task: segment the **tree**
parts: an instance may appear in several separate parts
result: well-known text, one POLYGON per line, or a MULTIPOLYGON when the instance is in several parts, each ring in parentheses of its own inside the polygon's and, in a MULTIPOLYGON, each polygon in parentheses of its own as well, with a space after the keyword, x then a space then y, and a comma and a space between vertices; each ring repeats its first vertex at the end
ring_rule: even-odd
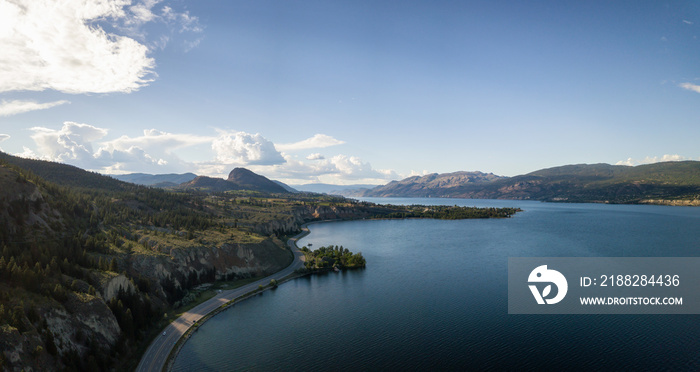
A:
POLYGON ((53 356, 56 356, 58 352, 57 347, 56 347, 53 333, 48 329, 46 329, 45 338, 45 343, 47 352, 53 356))

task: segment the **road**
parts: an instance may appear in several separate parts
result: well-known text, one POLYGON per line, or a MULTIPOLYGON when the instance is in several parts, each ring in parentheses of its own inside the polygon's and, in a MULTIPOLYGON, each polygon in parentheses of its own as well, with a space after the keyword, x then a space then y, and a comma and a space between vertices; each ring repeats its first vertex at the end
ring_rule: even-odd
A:
POLYGON ((291 238, 286 243, 294 254, 294 259, 288 267, 278 272, 254 282, 232 290, 225 290, 215 296, 184 313, 161 331, 159 336, 154 339, 141 359, 136 371, 140 372, 151 371, 162 371, 169 355, 177 342, 194 323, 203 317, 231 300, 258 289, 259 285, 267 286, 271 279, 279 280, 291 274, 297 269, 303 266, 303 254, 296 245, 296 241, 310 232, 304 224, 301 233, 291 238))

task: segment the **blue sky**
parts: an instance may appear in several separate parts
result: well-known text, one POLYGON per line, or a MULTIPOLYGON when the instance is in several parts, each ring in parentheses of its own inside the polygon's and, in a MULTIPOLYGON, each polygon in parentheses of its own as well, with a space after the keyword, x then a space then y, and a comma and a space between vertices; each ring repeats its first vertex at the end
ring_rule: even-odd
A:
POLYGON ((104 173, 193 173, 224 177, 233 167, 242 166, 287 183, 382 183, 416 174, 477 170, 510 176, 548 167, 576 163, 640 164, 667 160, 700 159, 700 3, 696 1, 228 1, 108 0, 98 3, 73 0, 0 0, 0 148, 8 153, 63 162, 104 173))

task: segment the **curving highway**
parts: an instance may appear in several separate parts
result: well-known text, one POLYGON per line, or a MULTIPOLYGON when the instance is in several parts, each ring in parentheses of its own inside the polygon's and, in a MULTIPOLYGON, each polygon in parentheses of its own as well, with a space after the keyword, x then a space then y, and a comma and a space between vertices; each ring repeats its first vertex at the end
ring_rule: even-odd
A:
POLYGON ((255 290, 261 285, 265 286, 269 284, 271 279, 279 280, 291 274, 303 265, 303 254, 296 245, 296 241, 309 233, 307 224, 303 224, 301 233, 289 239, 286 243, 295 256, 292 263, 285 269, 249 284, 230 290, 225 290, 215 296, 184 313, 161 331, 161 334, 154 339, 141 359, 136 371, 140 372, 151 371, 162 371, 173 348, 177 342, 194 323, 206 315, 232 300, 255 290))

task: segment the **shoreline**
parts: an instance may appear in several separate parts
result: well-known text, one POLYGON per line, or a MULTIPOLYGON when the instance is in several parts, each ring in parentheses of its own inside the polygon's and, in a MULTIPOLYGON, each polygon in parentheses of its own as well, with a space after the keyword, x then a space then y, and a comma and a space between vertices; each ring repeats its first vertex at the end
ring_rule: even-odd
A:
MULTIPOLYGON (((274 289, 280 285, 294 279, 316 274, 325 273, 331 270, 315 271, 311 271, 303 273, 297 273, 296 270, 304 266, 300 265, 295 270, 279 279, 271 278, 277 280, 277 286, 271 286, 269 282, 261 288, 257 287, 237 297, 232 299, 207 313, 191 324, 183 334, 179 338, 172 348, 161 370, 167 372, 171 371, 175 360, 182 348, 195 331, 208 320, 238 303, 242 301, 258 295, 270 289, 274 289)), ((301 251, 297 244, 298 241, 311 233, 308 225, 324 223, 353 221, 351 220, 336 219, 332 220, 313 221, 305 223, 300 226, 301 232, 288 239, 286 244, 290 249, 294 255, 294 259, 288 267, 280 271, 281 272, 290 268, 296 263, 301 263, 305 262, 305 254, 301 251)), ((278 273, 272 274, 253 283, 249 284, 250 287, 279 273, 278 273)))
POLYGON ((282 270, 250 283, 234 289, 223 291, 212 298, 203 302, 186 312, 169 324, 162 330, 164 339, 157 335, 140 358, 136 371, 169 371, 180 350, 187 340, 204 322, 222 311, 239 302, 271 288, 270 281, 275 278, 278 285, 304 275, 295 275, 296 268, 303 267, 304 255, 299 249, 295 242, 311 233, 307 225, 326 221, 314 221, 301 225, 301 232, 287 240, 286 244, 293 255, 292 262, 282 270), (163 354, 167 352, 167 354, 163 359, 163 354))
POLYGON ((368 201, 366 199, 427 199, 450 200, 450 199, 461 200, 501 201, 528 201, 553 204, 596 204, 619 205, 646 205, 669 206, 692 207, 700 207, 700 199, 670 199, 656 198, 640 199, 627 202, 606 200, 569 200, 568 198, 559 200, 547 199, 494 199, 488 198, 484 199, 478 198, 454 197, 450 196, 437 196, 433 197, 427 196, 368 196, 346 196, 349 198, 361 201, 368 201))

